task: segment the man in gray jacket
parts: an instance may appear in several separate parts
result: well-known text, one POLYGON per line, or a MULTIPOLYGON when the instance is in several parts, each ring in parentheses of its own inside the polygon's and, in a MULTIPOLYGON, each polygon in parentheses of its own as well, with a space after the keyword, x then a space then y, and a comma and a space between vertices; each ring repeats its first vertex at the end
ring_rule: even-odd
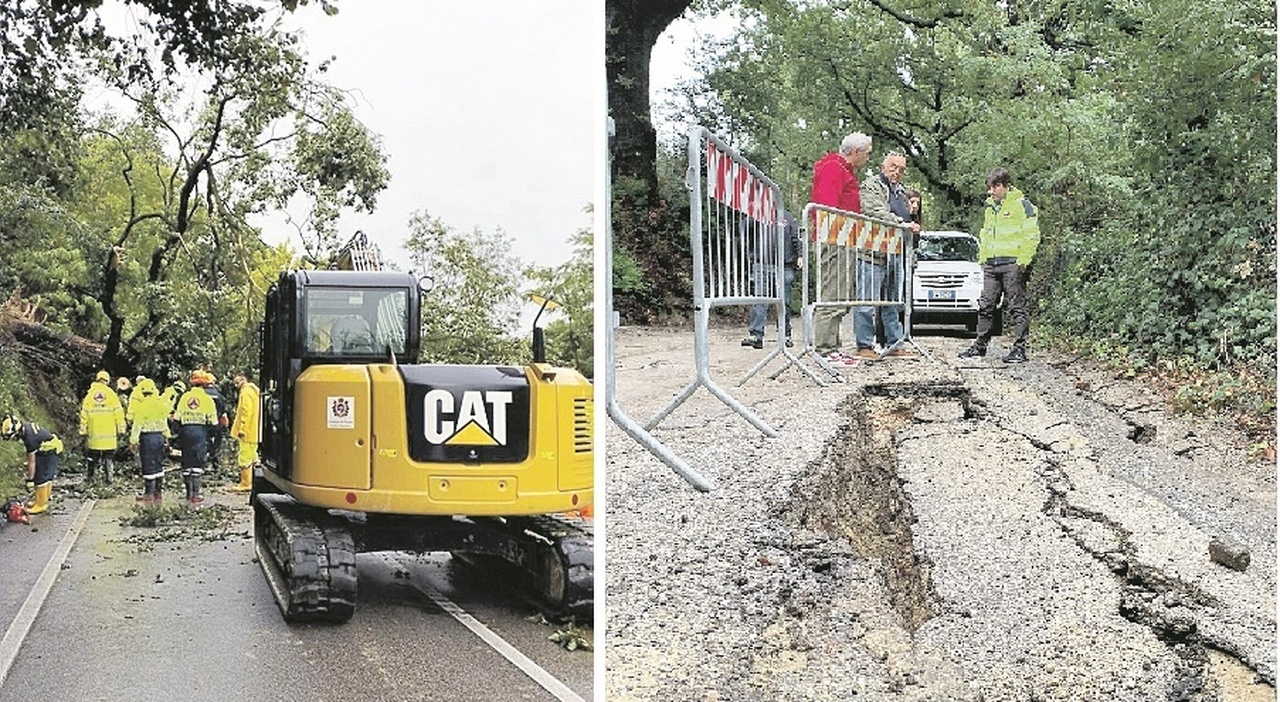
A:
MULTIPOLYGON (((904 188, 900 181, 906 170, 906 157, 899 152, 890 151, 882 161, 881 173, 862 182, 860 195, 864 214, 875 219, 902 224, 910 232, 901 246, 911 246, 920 229, 920 224, 912 222, 904 188)), ((884 329, 886 357, 913 357, 917 355, 902 348, 905 335, 897 307, 889 306, 860 306, 854 308, 855 354, 860 357, 875 358, 875 318, 877 313, 884 329)), ((864 290, 870 292, 871 299, 899 302, 904 282, 902 253, 895 253, 860 253, 858 280, 860 299, 864 290)))

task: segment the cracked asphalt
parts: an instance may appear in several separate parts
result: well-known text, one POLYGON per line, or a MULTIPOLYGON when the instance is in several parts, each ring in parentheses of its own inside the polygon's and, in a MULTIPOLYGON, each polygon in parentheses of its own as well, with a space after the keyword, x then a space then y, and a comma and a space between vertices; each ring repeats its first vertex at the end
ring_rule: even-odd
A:
MULTIPOLYGON (((1011 367, 999 362, 998 347, 987 359, 957 360, 966 340, 957 332, 916 336, 930 360, 884 360, 847 370, 847 382, 820 387, 793 369, 769 381, 780 360, 740 387, 734 384, 765 352, 738 347, 741 329, 713 329, 710 352, 713 378, 779 432, 770 440, 702 388, 660 423, 654 435, 718 485, 711 494, 698 493, 616 427, 608 430, 606 692, 609 700, 1223 700, 1275 700, 1276 465, 1251 458, 1246 438, 1223 420, 1172 415, 1149 389, 1079 360, 1033 350, 1031 363, 1011 367), (1239 572, 1209 559, 1212 539, 1226 539, 1247 548, 1252 562, 1239 572)), ((692 331, 624 328, 616 336, 619 405, 641 422, 656 413, 694 377, 692 331)))

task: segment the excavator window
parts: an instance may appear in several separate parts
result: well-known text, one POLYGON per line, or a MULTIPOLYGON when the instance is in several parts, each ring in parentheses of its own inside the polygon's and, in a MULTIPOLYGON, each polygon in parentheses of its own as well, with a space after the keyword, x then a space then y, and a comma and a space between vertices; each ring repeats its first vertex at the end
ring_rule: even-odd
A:
POLYGON ((339 317, 334 321, 330 331, 330 343, 334 353, 372 353, 374 349, 374 341, 372 332, 367 321, 360 317, 350 315, 339 317))
POLYGON ((377 289, 329 288, 313 287, 306 289, 304 303, 306 351, 309 355, 381 355, 390 350, 398 354, 404 354, 407 319, 407 291, 393 288, 377 289))

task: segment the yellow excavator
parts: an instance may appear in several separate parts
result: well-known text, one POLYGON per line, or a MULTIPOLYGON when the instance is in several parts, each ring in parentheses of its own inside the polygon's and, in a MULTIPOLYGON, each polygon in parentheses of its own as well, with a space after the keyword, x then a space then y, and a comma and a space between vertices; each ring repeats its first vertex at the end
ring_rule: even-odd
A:
POLYGON ((534 321, 534 361, 523 367, 419 364, 421 298, 429 288, 411 274, 381 270, 377 249, 360 232, 335 257, 331 270, 284 271, 268 292, 261 342, 262 416, 261 469, 255 474, 252 493, 255 550, 285 620, 346 622, 354 612, 357 590, 356 553, 378 551, 447 552, 466 560, 499 561, 525 575, 548 613, 589 617, 593 599, 593 537, 589 520, 565 516, 589 508, 593 501, 593 399, 591 383, 576 371, 546 364, 541 330, 534 321))

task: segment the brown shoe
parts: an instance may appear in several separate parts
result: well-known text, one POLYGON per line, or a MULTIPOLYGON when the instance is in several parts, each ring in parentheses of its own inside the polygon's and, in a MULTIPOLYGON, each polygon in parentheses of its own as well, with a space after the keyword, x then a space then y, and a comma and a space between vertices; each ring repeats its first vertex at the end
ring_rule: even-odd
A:
POLYGON ((857 350, 853 355, 858 358, 870 360, 876 360, 880 358, 880 355, 870 348, 863 348, 857 350))
POLYGON ((900 348, 891 351, 884 355, 887 357, 898 358, 917 358, 919 354, 900 348))

